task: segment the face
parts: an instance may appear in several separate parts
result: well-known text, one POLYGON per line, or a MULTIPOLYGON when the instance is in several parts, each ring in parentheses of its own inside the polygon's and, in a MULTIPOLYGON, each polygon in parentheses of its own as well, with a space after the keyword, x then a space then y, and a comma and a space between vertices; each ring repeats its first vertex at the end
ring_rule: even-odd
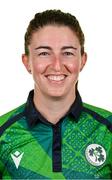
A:
POLYGON ((28 71, 30 70, 33 76, 33 77, 35 84, 35 90, 39 95, 46 96, 50 98, 58 97, 60 98, 64 98, 68 95, 73 95, 75 90, 75 85, 78 79, 79 73, 82 69, 86 62, 86 54, 85 54, 81 56, 81 47, 78 39, 74 32, 68 27, 63 26, 59 26, 47 25, 42 28, 33 34, 31 42, 29 46, 29 56, 25 55, 21 56, 24 64, 28 71))

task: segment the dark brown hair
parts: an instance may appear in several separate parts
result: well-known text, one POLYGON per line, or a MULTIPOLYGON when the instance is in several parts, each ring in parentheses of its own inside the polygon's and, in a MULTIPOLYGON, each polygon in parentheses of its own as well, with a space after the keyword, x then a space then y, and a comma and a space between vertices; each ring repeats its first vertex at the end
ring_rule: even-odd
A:
POLYGON ((75 16, 74 16, 69 13, 65 13, 60 10, 47 10, 40 13, 35 14, 34 18, 31 20, 28 26, 27 30, 25 34, 25 54, 28 55, 29 55, 29 51, 28 46, 30 44, 32 36, 33 33, 37 31, 41 28, 47 25, 51 25, 66 26, 70 28, 76 35, 79 40, 81 47, 81 53, 83 56, 84 50, 84 43, 85 39, 84 37, 84 33, 83 33, 79 23, 75 16))

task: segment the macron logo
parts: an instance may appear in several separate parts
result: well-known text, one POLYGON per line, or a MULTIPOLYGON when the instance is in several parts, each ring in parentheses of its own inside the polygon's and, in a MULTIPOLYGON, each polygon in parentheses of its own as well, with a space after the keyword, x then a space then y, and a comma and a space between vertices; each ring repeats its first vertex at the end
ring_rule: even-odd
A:
POLYGON ((18 151, 14 152, 16 153, 11 154, 11 156, 13 160, 13 162, 14 162, 17 169, 18 169, 20 163, 23 155, 24 153, 25 152, 21 153, 18 151))

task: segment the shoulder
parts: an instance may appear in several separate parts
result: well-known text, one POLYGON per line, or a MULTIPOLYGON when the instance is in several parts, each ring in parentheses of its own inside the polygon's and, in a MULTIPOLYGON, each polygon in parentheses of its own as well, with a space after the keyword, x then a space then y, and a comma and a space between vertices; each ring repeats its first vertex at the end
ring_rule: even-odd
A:
POLYGON ((17 107, 14 109, 1 116, 0 117, 0 127, 4 125, 8 120, 14 117, 15 117, 23 112, 25 107, 25 104, 20 105, 19 107, 17 107))
POLYGON ((85 103, 83 103, 83 107, 84 107, 93 111, 106 118, 106 117, 111 116, 112 116, 112 112, 109 111, 105 109, 98 107, 85 103))
POLYGON ((105 121, 110 122, 108 123, 112 125, 112 112, 109 111, 105 109, 98 107, 85 103, 83 103, 83 110, 88 113, 90 114, 96 119, 102 120, 103 122, 107 122, 105 121))

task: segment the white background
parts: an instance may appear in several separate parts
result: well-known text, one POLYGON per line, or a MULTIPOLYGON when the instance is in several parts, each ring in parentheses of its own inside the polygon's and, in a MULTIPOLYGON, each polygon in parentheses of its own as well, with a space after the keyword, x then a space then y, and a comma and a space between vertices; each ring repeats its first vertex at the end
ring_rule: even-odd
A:
POLYGON ((0 3, 0 115, 1 115, 20 105, 25 102, 29 92, 33 87, 33 81, 30 75, 26 71, 21 61, 21 55, 24 51, 24 34, 29 22, 33 17, 35 13, 48 9, 60 9, 66 12, 69 12, 76 16, 80 23, 85 35, 86 39, 85 49, 88 55, 88 61, 83 72, 81 72, 79 80, 79 88, 83 101, 93 105, 101 107, 108 110, 112 111, 112 5, 111 0, 9 0, 1 0, 0 3))

